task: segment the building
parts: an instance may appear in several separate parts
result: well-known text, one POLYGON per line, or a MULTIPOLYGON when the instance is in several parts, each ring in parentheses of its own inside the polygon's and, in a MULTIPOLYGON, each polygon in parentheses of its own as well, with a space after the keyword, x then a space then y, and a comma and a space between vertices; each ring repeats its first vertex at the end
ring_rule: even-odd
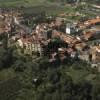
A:
POLYGON ((66 34, 72 34, 76 32, 78 32, 78 27, 77 29, 76 25, 69 23, 66 25, 66 34))
POLYGON ((18 40, 17 43, 17 47, 22 49, 24 54, 34 55, 32 54, 36 53, 39 54, 41 57, 42 53, 42 49, 41 44, 37 41, 29 39, 24 39, 22 38, 18 40))
POLYGON ((91 55, 92 59, 91 57, 92 61, 92 62, 96 63, 100 62, 100 44, 97 46, 95 46, 90 49, 90 52, 92 56, 91 55))

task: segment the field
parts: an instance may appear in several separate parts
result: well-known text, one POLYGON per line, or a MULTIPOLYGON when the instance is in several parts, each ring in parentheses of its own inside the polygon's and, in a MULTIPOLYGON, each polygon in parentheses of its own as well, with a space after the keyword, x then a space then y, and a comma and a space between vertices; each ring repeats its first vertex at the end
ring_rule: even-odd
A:
POLYGON ((45 0, 0 0, 0 7, 21 7, 19 6, 29 7, 37 5, 40 5, 45 4, 43 3, 47 1, 45 0))
MULTIPOLYGON (((88 11, 80 9, 78 7, 77 11, 74 6, 72 7, 71 5, 70 7, 68 6, 60 5, 59 3, 53 2, 55 3, 50 3, 49 0, 0 0, 0 8, 14 8, 19 7, 17 8, 23 7, 24 9, 22 10, 29 14, 30 12, 31 14, 37 12, 35 13, 45 11, 46 13, 52 15, 50 14, 55 15, 59 13, 65 12, 70 13, 74 13, 78 11, 79 12, 88 16, 94 16, 98 14, 98 11, 97 13, 93 11, 89 11, 88 9, 88 11)), ((79 21, 80 17, 79 15, 79 19, 77 16, 77 18, 73 17, 75 18, 71 18, 71 20, 74 19, 78 19, 79 21)))
POLYGON ((65 7, 61 6, 57 3, 51 3, 47 1, 49 0, 0 0, 0 7, 3 8, 14 8, 19 7, 17 8, 22 7, 24 7, 24 11, 28 13, 33 13, 31 12, 35 13, 33 12, 39 12, 44 11, 50 14, 53 13, 51 14, 55 14, 61 12, 65 10, 65 7))

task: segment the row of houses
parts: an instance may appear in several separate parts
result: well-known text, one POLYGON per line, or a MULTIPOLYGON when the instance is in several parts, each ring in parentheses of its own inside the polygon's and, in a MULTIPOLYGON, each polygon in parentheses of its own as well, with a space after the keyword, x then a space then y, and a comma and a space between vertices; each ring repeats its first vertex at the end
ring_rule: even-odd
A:
POLYGON ((45 54, 49 57, 50 61, 50 62, 54 61, 59 57, 61 61, 67 57, 71 57, 72 59, 77 57, 83 60, 85 60, 89 62, 96 62, 94 63, 100 62, 100 55, 99 57, 100 51, 100 43, 96 44, 92 45, 92 41, 93 42, 100 39, 100 26, 98 25, 100 22, 100 17, 86 21, 82 24, 78 24, 78 22, 75 26, 74 23, 72 24, 74 27, 76 31, 75 32, 79 31, 77 29, 81 30, 81 25, 82 25, 86 28, 83 28, 83 32, 82 30, 79 34, 70 34, 72 33, 71 30, 68 34, 69 29, 70 30, 72 29, 68 26, 66 26, 67 23, 57 17, 55 20, 52 20, 48 22, 39 23, 35 25, 34 29, 30 29, 30 28, 26 26, 21 24, 21 19, 24 18, 23 16, 19 15, 15 16, 13 13, 12 16, 6 16, 5 19, 1 18, 0 19, 2 23, 2 24, 0 24, 0 27, 3 31, 3 24, 5 25, 4 28, 4 32, 0 31, 2 33, 6 32, 4 33, 8 34, 8 37, 9 45, 15 43, 17 48, 21 50, 23 54, 27 54, 33 56, 36 54, 39 56, 43 56, 45 54), (31 30, 32 31, 27 31, 27 30, 31 30), (14 28, 14 30, 11 29, 14 28), (66 30, 67 27, 67 32, 66 30), (12 33, 14 34, 11 34, 12 33), (91 43, 88 43, 89 42, 91 43))

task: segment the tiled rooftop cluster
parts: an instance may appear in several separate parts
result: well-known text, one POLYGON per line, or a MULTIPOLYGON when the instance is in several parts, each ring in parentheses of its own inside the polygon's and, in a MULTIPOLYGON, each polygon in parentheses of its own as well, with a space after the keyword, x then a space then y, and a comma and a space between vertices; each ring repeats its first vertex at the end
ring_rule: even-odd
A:
POLYGON ((22 24, 21 25, 21 20, 24 20, 20 13, 8 12, 1 12, 0 15, 0 34, 6 33, 8 35, 9 45, 10 45, 13 43, 15 43, 17 47, 23 49, 23 53, 28 54, 34 54, 34 52, 36 52, 41 56, 45 55, 49 57, 50 60, 48 61, 52 62, 54 61, 59 57, 61 61, 67 58, 67 57, 71 57, 73 59, 79 58, 83 60, 85 60, 92 63, 99 63, 100 61, 100 18, 98 15, 96 18, 90 19, 84 22, 79 22, 74 25, 74 22, 68 25, 63 21, 61 17, 58 17, 53 20, 49 21, 49 22, 50 23, 46 22, 35 24, 35 27, 32 29, 22 24), (74 34, 68 33, 67 33, 66 29, 71 30, 72 24, 73 26, 75 31, 74 34), (81 30, 83 31, 80 31, 81 30))

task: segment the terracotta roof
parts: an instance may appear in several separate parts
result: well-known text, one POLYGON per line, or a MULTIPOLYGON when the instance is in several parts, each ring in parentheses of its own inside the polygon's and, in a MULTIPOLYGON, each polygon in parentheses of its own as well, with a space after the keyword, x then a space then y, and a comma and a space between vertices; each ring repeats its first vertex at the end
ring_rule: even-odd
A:
POLYGON ((100 17, 99 17, 95 19, 92 19, 88 20, 83 23, 80 23, 78 26, 81 28, 85 28, 91 25, 93 25, 97 23, 100 23, 100 17))
POLYGON ((95 18, 97 19, 92 19, 84 22, 84 24, 89 25, 87 26, 95 24, 99 22, 100 22, 100 18, 95 18))
POLYGON ((93 30, 92 32, 90 31, 86 32, 84 32, 83 35, 84 35, 84 39, 87 40, 92 37, 95 33, 93 30))
POLYGON ((69 44, 74 44, 80 41, 80 40, 77 39, 77 38, 70 35, 68 35, 64 33, 54 30, 52 36, 53 37, 60 37, 60 39, 69 44))
POLYGON ((70 44, 74 44, 80 41, 75 37, 68 35, 62 35, 61 39, 62 37, 62 41, 63 39, 66 43, 70 44))
POLYGON ((0 33, 6 32, 5 31, 5 29, 4 28, 0 28, 0 33))
POLYGON ((55 30, 53 30, 52 35, 52 37, 56 37, 59 36, 59 38, 61 34, 62 33, 55 30))
POLYGON ((96 46, 96 51, 100 53, 100 46, 96 46))
POLYGON ((75 44, 75 48, 78 49, 82 49, 80 50, 84 49, 87 45, 86 43, 77 43, 79 44, 75 44))

